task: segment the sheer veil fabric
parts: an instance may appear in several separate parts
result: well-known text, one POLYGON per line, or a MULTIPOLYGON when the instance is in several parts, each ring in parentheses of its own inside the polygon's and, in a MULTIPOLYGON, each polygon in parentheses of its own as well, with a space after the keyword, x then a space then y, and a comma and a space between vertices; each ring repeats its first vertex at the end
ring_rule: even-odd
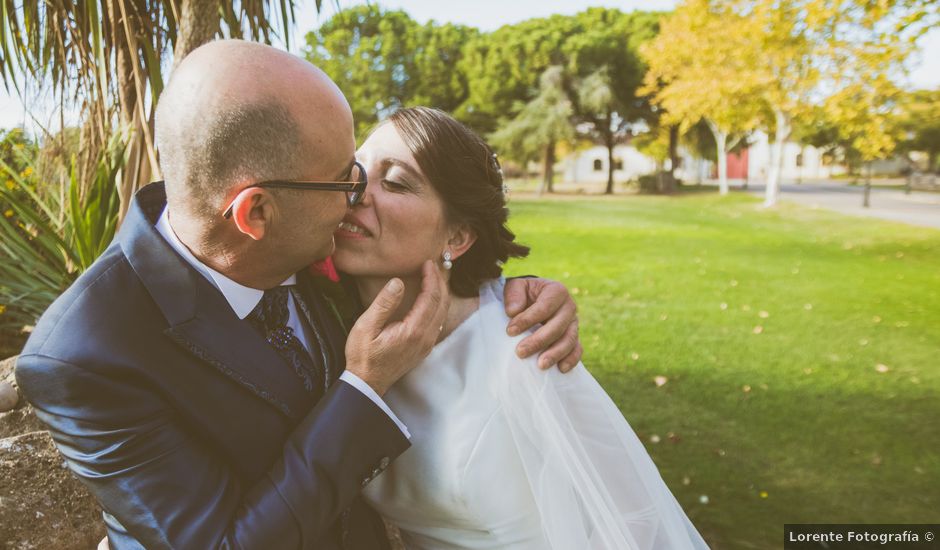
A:
POLYGON ((534 358, 523 360, 514 355, 515 346, 522 337, 510 338, 504 335, 508 320, 502 307, 503 281, 494 281, 481 288, 481 311, 486 317, 483 323, 487 341, 499 346, 499 355, 505 363, 492 378, 492 388, 502 407, 537 505, 544 534, 553 550, 584 549, 610 550, 703 549, 708 547, 667 487, 645 449, 615 404, 582 364, 566 375, 555 369, 542 372, 534 358))
POLYGON ((582 364, 567 374, 539 369, 535 358, 520 360, 514 348, 524 335, 512 338, 505 333, 508 322, 503 305, 503 280, 493 280, 480 287, 480 308, 434 348, 428 358, 384 395, 387 403, 411 430, 412 446, 364 489, 363 495, 381 514, 399 526, 408 550, 637 550, 698 549, 707 547, 663 481, 654 464, 620 411, 582 364))

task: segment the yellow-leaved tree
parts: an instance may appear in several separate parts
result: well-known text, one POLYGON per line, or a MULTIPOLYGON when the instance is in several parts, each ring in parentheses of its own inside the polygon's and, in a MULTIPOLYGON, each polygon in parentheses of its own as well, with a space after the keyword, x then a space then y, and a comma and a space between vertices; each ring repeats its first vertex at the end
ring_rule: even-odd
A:
MULTIPOLYGON (((904 63, 916 47, 916 40, 940 19, 940 8, 934 0, 687 0, 663 23, 660 35, 643 50, 651 69, 646 82, 646 90, 655 94, 654 101, 670 112, 670 116, 687 125, 705 119, 716 134, 716 140, 736 122, 741 130, 759 127, 769 134, 772 144, 764 205, 773 206, 778 198, 784 144, 789 139, 795 122, 822 104, 843 137, 853 136, 871 159, 886 155, 893 149, 894 137, 885 128, 895 93, 891 88, 904 71, 904 63)), ((724 154, 719 150, 719 171, 721 175, 724 154)))

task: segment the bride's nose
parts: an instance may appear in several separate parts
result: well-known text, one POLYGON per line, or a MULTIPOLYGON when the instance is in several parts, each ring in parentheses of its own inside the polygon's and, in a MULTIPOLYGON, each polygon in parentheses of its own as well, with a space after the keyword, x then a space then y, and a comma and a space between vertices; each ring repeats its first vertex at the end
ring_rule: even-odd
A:
POLYGON ((364 191, 361 199, 358 204, 352 207, 353 209, 371 206, 373 201, 372 196, 373 190, 375 189, 374 185, 380 185, 380 182, 374 181, 372 176, 368 176, 368 182, 364 191))

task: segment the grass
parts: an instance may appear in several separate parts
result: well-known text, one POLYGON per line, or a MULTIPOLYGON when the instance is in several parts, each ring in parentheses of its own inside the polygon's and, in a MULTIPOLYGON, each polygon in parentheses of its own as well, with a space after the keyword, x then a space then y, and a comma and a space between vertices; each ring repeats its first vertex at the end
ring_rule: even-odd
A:
POLYGON ((509 263, 508 274, 535 273, 565 282, 579 301, 584 362, 620 407, 648 449, 669 486, 703 535, 716 548, 780 548, 784 523, 927 523, 940 521, 940 321, 940 231, 851 217, 784 204, 768 212, 755 199, 738 194, 726 197, 702 193, 673 197, 586 197, 513 200, 511 226, 522 241, 534 249, 529 259, 509 263), (658 375, 668 380, 663 386, 653 383, 658 375))

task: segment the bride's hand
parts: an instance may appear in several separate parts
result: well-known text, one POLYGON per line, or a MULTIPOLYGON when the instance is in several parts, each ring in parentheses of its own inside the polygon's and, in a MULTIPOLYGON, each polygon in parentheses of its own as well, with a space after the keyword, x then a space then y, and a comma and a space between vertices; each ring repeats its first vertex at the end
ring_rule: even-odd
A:
POLYGON ((386 324, 401 302, 405 290, 402 281, 396 278, 389 281, 366 311, 360 317, 350 331, 346 344, 346 369, 367 383, 381 396, 399 379, 419 364, 430 352, 437 340, 446 317, 449 295, 444 288, 446 284, 440 270, 430 260, 423 265, 422 288, 411 309, 402 320, 386 324))
POLYGON ((577 307, 566 287, 560 283, 546 279, 536 278, 515 278, 507 280, 504 291, 504 301, 507 315, 512 317, 506 331, 512 336, 519 334, 539 323, 543 324, 534 333, 521 341, 516 349, 517 355, 524 358, 540 352, 539 367, 545 369, 557 363, 561 372, 568 372, 579 362, 583 352, 578 336, 577 307))

